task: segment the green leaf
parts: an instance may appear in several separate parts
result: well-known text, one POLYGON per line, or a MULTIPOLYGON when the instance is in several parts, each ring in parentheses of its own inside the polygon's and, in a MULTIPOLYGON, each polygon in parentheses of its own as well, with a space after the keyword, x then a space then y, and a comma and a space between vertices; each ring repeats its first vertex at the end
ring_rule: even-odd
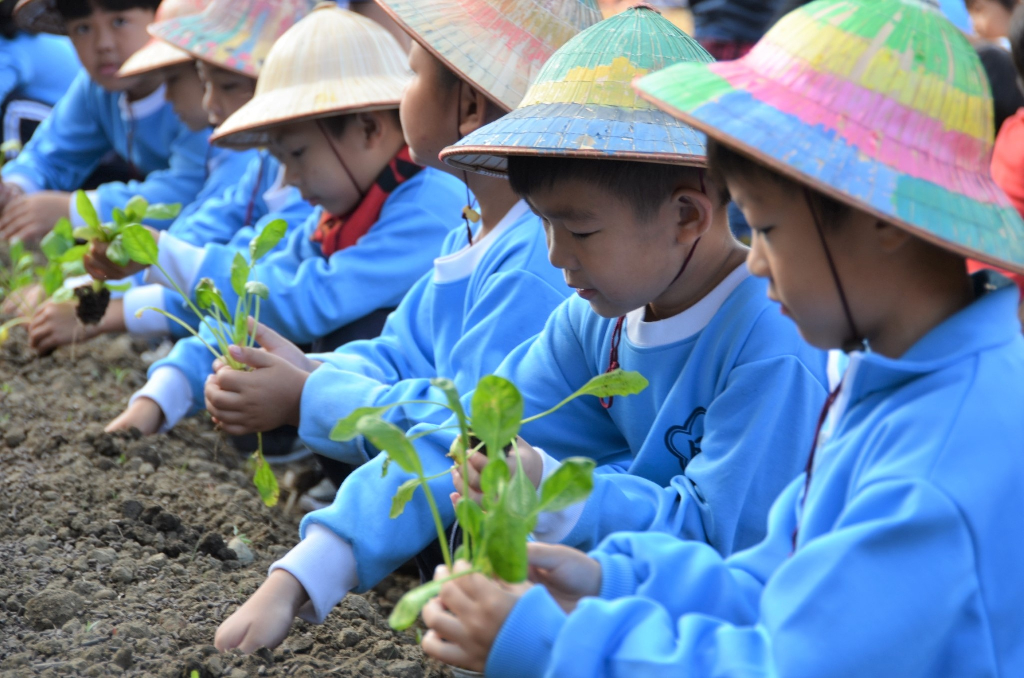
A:
POLYGON ((460 525, 466 534, 470 535, 474 542, 478 542, 482 534, 484 519, 484 513, 480 506, 474 501, 466 497, 462 497, 455 506, 455 513, 460 525))
POLYGON ((416 451, 412 444, 406 437, 404 432, 396 426, 375 416, 364 416, 356 423, 356 430, 378 449, 385 451, 394 462, 406 472, 418 474, 422 472, 422 467, 416 451))
POLYGON ((400 485, 392 499, 392 503, 389 517, 393 519, 399 517, 404 511, 406 505, 412 498, 416 489, 420 483, 419 478, 411 478, 400 485))
POLYGON ((73 230, 73 237, 77 240, 83 240, 88 241, 99 240, 105 242, 107 241, 106 234, 99 229, 91 226, 81 226, 83 227, 78 227, 73 230))
POLYGON ((124 229, 119 237, 126 253, 133 261, 146 266, 157 264, 159 253, 157 241, 147 227, 137 224, 133 224, 124 229))
POLYGON ((231 285, 236 295, 241 296, 245 293, 245 285, 250 273, 250 268, 244 257, 240 252, 236 252, 231 265, 230 273, 231 285))
POLYGON ((62 286, 53 293, 52 300, 57 303, 63 303, 71 301, 76 297, 73 290, 62 286))
POLYGON ((381 478, 385 478, 387 475, 390 467, 391 461, 390 457, 385 455, 384 458, 381 469, 381 478))
POLYGON ((144 218, 149 204, 147 200, 140 195, 136 195, 131 198, 126 205, 124 210, 128 221, 133 222, 139 222, 144 218))
MULTIPOLYGON (((43 238, 40 244, 40 248, 47 260, 52 261, 56 261, 68 250, 72 248, 75 244, 73 233, 70 222, 67 218, 62 218, 57 221, 52 231, 43 238)), ((17 260, 12 250, 11 256, 13 261, 17 260)))
POLYGON ((337 442, 347 442, 360 435, 358 428, 361 419, 365 417, 379 417, 392 406, 377 406, 375 407, 361 407, 354 410, 347 416, 337 421, 329 436, 330 440, 337 442))
POLYGON ((67 278, 75 277, 86 273, 83 262, 80 258, 70 261, 61 263, 61 268, 63 275, 67 278))
POLYGON ((64 277, 59 266, 55 265, 50 265, 45 268, 41 277, 41 282, 44 292, 47 297, 52 297, 62 286, 64 282, 64 277))
POLYGON ((112 217, 114 222, 117 226, 122 227, 129 223, 127 216, 124 211, 119 208, 115 207, 112 211, 112 217))
POLYGON ((421 585, 409 591, 398 601, 389 617, 388 622, 393 629, 400 631, 404 630, 413 625, 424 606, 432 599, 438 595, 443 584, 444 580, 434 580, 421 585))
POLYGON ((264 283, 254 280, 253 280, 246 283, 244 287, 244 292, 252 296, 259 297, 265 301, 269 298, 269 288, 264 283))
POLYGON ((485 516, 484 529, 487 535, 486 544, 486 554, 495 574, 506 582, 515 583, 524 581, 528 574, 528 560, 527 545, 528 537, 536 522, 536 518, 518 516, 499 509, 490 511, 485 516))
POLYGON ((89 199, 85 191, 79 190, 75 192, 76 210, 86 225, 96 230, 100 230, 101 223, 93 205, 89 199))
POLYGON ((539 502, 536 489, 523 468, 521 458, 516 454, 517 471, 512 477, 502 496, 502 502, 504 509, 519 517, 528 517, 535 514, 539 502))
POLYGON ((266 506, 271 507, 275 506, 278 502, 280 491, 276 478, 270 466, 266 461, 262 454, 261 449, 258 449, 254 454, 257 464, 253 480, 255 486, 262 500, 266 506))
POLYGON ((126 282, 117 284, 107 281, 109 282, 104 282, 104 287, 112 292, 125 292, 133 286, 133 282, 131 281, 126 282))
POLYGON ((265 255, 276 247, 285 234, 287 227, 287 223, 282 219, 275 219, 267 224, 259 234, 250 241, 250 264, 254 264, 265 255))
POLYGON ((154 220, 170 220, 176 218, 180 213, 182 207, 180 203, 166 204, 159 203, 157 204, 149 205, 144 211, 143 215, 135 221, 139 221, 143 219, 154 220))
POLYGON ((203 310, 208 310, 215 306, 219 309, 225 318, 230 318, 231 315, 218 289, 210 278, 202 278, 195 289, 196 304, 203 310))
POLYGON ((483 504, 485 509, 490 509, 498 505, 500 497, 508 484, 510 473, 504 458, 490 458, 490 460, 481 473, 480 483, 483 496, 483 504))
POLYGON ((541 486, 541 495, 538 511, 557 512, 586 499, 593 489, 593 472, 596 464, 592 458, 574 457, 563 461, 560 467, 545 480, 541 486))
POLYGON ((482 378, 477 386, 472 399, 472 432, 484 443, 488 456, 500 457, 504 447, 517 437, 523 412, 523 399, 517 388, 510 381, 495 375, 489 375, 482 378))
POLYGON ((240 346, 246 345, 246 341, 248 334, 248 318, 244 313, 239 313, 234 319, 233 325, 232 340, 235 345, 240 346))
POLYGON ((62 264, 66 263, 81 262, 85 254, 89 251, 91 246, 87 244, 83 245, 77 245, 69 249, 61 255, 57 261, 62 264))
POLYGON ((643 391, 650 383, 640 373, 618 369, 611 372, 594 377, 572 395, 569 400, 585 395, 589 395, 601 398, 619 397, 637 394, 643 391))
POLYGON ((18 262, 26 253, 24 243, 19 239, 15 239, 10 242, 9 257, 12 262, 18 262))
POLYGON ((124 247, 123 241, 119 235, 107 246, 106 257, 113 263, 119 266, 126 266, 131 260, 127 252, 124 247))

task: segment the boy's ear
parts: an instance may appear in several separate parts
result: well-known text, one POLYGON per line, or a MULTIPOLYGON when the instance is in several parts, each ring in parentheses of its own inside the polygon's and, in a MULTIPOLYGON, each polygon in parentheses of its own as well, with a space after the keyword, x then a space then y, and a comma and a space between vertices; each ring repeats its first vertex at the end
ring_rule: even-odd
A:
POLYGON ((714 215, 714 206, 710 198, 704 193, 698 190, 679 186, 673 193, 670 202, 671 215, 679 228, 679 237, 690 243, 695 237, 701 237, 710 229, 714 215))
POLYGON ((383 122, 379 115, 379 111, 357 113, 355 122, 361 131, 367 147, 372 145, 383 135, 383 122))
POLYGON ((459 103, 460 118, 459 134, 464 137, 489 123, 495 107, 482 92, 464 82, 460 87, 462 94, 459 103))

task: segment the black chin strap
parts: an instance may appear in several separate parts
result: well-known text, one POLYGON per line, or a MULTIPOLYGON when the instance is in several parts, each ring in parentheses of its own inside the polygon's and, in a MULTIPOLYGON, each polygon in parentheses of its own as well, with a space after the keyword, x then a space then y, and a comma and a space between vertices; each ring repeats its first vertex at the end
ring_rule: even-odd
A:
MULTIPOLYGON (((467 233, 468 244, 472 247, 473 239, 472 224, 478 223, 481 219, 479 212, 472 207, 476 197, 472 195, 468 183, 468 172, 464 169, 462 170, 463 178, 466 189, 467 203, 462 212, 467 233)), ((458 85, 457 110, 456 143, 462 139, 461 128, 461 101, 463 90, 463 82, 460 77, 458 85)))
POLYGON ((347 165, 334 143, 326 127, 322 121, 318 119, 316 122, 326 141, 346 174, 356 190, 358 195, 357 205, 365 196, 367 192, 362 189, 347 165))

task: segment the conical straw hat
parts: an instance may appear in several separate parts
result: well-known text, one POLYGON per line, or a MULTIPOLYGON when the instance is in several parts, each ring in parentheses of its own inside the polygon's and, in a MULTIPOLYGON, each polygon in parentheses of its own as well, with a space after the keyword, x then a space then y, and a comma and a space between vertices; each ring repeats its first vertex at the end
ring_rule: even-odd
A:
POLYGON ((960 254, 1024 273, 1024 222, 989 174, 994 124, 991 94, 985 72, 971 45, 932 3, 921 0, 820 0, 786 15, 744 59, 707 65, 682 64, 642 78, 636 86, 645 98, 723 143, 796 180, 960 254))
POLYGON ((600 158, 706 166, 705 136, 641 99, 630 85, 635 77, 681 62, 707 63, 714 60, 700 45, 650 7, 641 4, 583 31, 559 49, 544 67, 517 110, 463 138, 459 143, 441 152, 441 159, 457 168, 501 176, 507 173, 507 155, 518 155, 600 158))
POLYGON ((380 5, 408 33, 452 70, 506 110, 515 110, 539 70, 556 50, 580 31, 601 20, 601 15, 594 0, 377 0, 380 5))
POLYGON ((350 11, 341 9, 331 2, 325 2, 281 37, 271 50, 258 81, 254 97, 218 127, 212 139, 222 145, 236 147, 266 146, 269 140, 268 129, 281 124, 348 113, 397 108, 404 90, 411 78, 405 53, 395 38, 376 22, 350 11))
POLYGON ((151 34, 189 53, 194 57, 223 68, 256 78, 271 47, 284 32, 309 13, 315 4, 314 0, 213 0, 202 13, 154 24, 150 28, 151 34))
MULTIPOLYGON (((149 42, 127 60, 118 72, 119 77, 129 77, 154 71, 163 68, 192 61, 193 57, 188 53, 158 38, 151 38, 149 42)), ((209 0, 163 0, 156 12, 155 23, 197 14, 203 11, 209 3, 209 0)))
POLYGON ((61 35, 66 35, 66 31, 63 18, 57 9, 57 0, 18 0, 13 16, 17 25, 24 30, 39 33, 47 33, 61 35))

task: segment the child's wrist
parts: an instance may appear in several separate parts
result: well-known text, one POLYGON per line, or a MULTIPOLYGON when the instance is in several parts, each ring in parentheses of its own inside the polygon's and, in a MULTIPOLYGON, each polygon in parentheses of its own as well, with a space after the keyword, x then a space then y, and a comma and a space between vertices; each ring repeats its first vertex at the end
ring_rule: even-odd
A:
POLYGON ((292 610, 293 617, 298 615, 299 609, 309 601, 309 596, 299 580, 286 570, 278 568, 271 572, 264 585, 267 590, 267 595, 273 597, 279 601, 287 604, 292 610))

